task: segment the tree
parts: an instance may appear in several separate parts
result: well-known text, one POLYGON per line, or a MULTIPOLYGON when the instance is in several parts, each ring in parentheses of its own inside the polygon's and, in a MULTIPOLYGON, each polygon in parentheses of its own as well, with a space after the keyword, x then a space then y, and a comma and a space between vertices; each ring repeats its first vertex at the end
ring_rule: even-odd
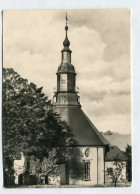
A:
POLYGON ((107 168, 105 172, 106 172, 106 175, 109 175, 112 180, 112 181, 115 185, 116 188, 117 184, 119 178, 121 174, 123 169, 124 169, 125 165, 125 163, 120 161, 119 156, 118 154, 115 158, 114 156, 114 162, 112 162, 112 167, 107 168))
POLYGON ((12 69, 4 68, 3 71, 3 154, 4 158, 8 157, 15 158, 15 156, 21 152, 28 156, 34 155, 37 158, 41 160, 45 157, 49 157, 49 153, 55 148, 57 150, 52 157, 55 162, 61 159, 66 159, 68 147, 76 143, 71 130, 68 125, 68 124, 61 120, 60 116, 56 113, 54 113, 52 107, 51 103, 42 91, 43 88, 37 88, 36 84, 30 83, 25 79, 24 79, 12 69))
POLYGON ((82 156, 83 158, 83 154, 80 150, 79 152, 79 148, 76 147, 70 150, 71 155, 70 153, 71 158, 70 156, 69 160, 69 163, 70 177, 73 181, 74 185, 78 180, 83 180, 85 177, 85 161, 83 161, 82 156))
POLYGON ((128 158, 128 159, 127 163, 126 168, 128 179, 128 181, 132 181, 132 146, 128 145, 127 146, 125 150, 125 154, 128 158))

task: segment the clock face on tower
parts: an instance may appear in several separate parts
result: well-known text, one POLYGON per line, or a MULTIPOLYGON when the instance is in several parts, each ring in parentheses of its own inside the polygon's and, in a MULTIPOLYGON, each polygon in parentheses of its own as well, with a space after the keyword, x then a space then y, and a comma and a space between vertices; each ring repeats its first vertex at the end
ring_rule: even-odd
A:
POLYGON ((63 62, 70 62, 70 53, 66 52, 64 52, 63 55, 63 62))

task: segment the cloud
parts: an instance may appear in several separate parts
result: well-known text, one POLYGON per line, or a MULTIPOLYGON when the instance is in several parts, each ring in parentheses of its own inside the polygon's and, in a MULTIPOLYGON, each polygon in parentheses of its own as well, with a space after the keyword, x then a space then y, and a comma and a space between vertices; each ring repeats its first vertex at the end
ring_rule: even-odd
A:
POLYGON ((100 118, 102 117, 91 117, 91 115, 89 115, 91 120, 94 122, 92 123, 96 123, 96 127, 101 131, 105 131, 109 130, 119 133, 124 134, 131 133, 131 115, 129 114, 126 115, 122 114, 115 114, 107 116, 100 118))
POLYGON ((70 19, 71 25, 77 28, 84 26, 90 29, 93 29, 99 33, 103 42, 104 42, 106 46, 104 51, 103 58, 103 59, 107 61, 111 61, 119 57, 129 53, 130 47, 129 48, 130 36, 130 14, 128 9, 113 9, 107 10, 101 9, 103 10, 80 10, 78 11, 76 10, 72 12, 72 15, 70 11, 70 19))

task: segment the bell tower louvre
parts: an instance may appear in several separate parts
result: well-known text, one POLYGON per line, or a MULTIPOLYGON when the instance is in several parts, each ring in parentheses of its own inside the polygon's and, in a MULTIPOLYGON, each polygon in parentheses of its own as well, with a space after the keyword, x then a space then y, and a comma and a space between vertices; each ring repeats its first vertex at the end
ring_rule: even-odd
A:
POLYGON ((69 47, 70 46, 70 42, 68 38, 68 27, 67 23, 68 19, 66 13, 66 24, 65 28, 66 34, 63 44, 64 48, 61 52, 62 54, 61 59, 61 63, 58 68, 56 75, 57 75, 57 89, 54 93, 53 100, 53 107, 54 111, 60 114, 62 120, 66 121, 69 125, 75 137, 78 142, 78 145, 83 146, 105 146, 109 144, 109 143, 100 133, 92 123, 86 115, 81 108, 80 99, 78 95, 78 91, 76 91, 76 74, 74 66, 71 63, 71 56, 72 52, 69 47))

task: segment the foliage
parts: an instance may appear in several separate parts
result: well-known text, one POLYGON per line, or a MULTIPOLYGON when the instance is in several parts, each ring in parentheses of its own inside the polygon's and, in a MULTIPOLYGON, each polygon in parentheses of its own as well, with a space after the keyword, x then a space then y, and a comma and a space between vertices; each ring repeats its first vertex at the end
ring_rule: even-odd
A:
POLYGON ((127 164, 126 167, 128 179, 128 181, 132 181, 132 146, 128 145, 127 146, 125 150, 125 154, 128 158, 127 164))
POLYGON ((7 157, 6 158, 5 157, 3 161, 4 171, 4 184, 5 186, 10 185, 14 183, 14 173, 13 164, 13 160, 11 158, 7 157))
POLYGON ((125 163, 120 161, 119 156, 118 154, 115 158, 114 156, 114 162, 112 162, 113 167, 108 167, 110 168, 107 167, 106 171, 105 171, 107 175, 109 175, 111 177, 112 181, 115 185, 116 188, 117 182, 122 172, 122 170, 125 166, 125 163))
POLYGON ((69 150, 70 151, 70 155, 71 157, 69 159, 69 167, 71 179, 76 181, 79 180, 83 180, 85 175, 84 163, 82 159, 82 155, 83 157, 81 150, 80 152, 80 148, 74 147, 69 150))
POLYGON ((70 128, 65 122, 61 120, 60 116, 56 113, 53 112, 52 105, 48 99, 42 91, 43 88, 37 88, 36 84, 30 83, 25 79, 24 79, 12 69, 5 69, 4 67, 3 72, 3 154, 4 158, 8 157, 15 158, 18 153, 22 152, 28 156, 32 155, 41 160, 45 157, 52 157, 54 163, 61 159, 66 161, 67 154, 67 150, 69 146, 76 143, 70 128), (54 147, 56 151, 51 155, 49 155, 54 147), (61 151, 63 147, 63 152, 61 151))

